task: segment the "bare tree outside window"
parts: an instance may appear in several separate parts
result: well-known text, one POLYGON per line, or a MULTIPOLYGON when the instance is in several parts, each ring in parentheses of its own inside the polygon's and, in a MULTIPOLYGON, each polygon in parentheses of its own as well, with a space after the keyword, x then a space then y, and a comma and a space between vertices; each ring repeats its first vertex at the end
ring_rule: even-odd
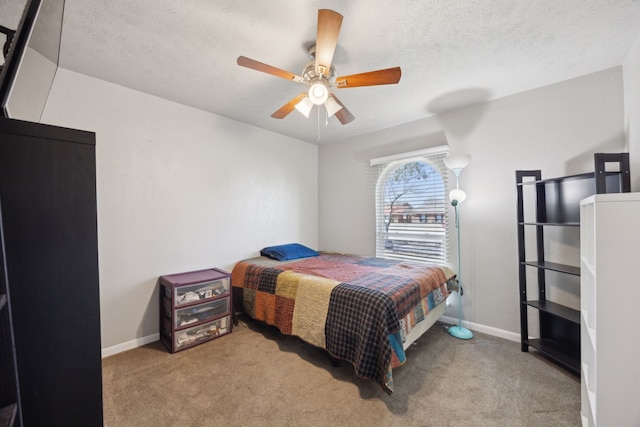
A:
POLYGON ((427 161, 411 161, 397 165, 383 177, 384 181, 378 183, 380 191, 382 215, 377 216, 382 222, 378 238, 383 238, 384 257, 415 260, 433 262, 446 262, 446 221, 445 184, 439 171, 427 161))

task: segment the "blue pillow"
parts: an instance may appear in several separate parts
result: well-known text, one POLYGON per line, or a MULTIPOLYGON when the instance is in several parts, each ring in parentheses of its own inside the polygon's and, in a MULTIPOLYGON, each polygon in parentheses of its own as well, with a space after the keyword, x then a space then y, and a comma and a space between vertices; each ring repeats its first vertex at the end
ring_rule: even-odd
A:
POLYGON ((320 254, 312 249, 297 243, 293 243, 289 244, 267 247, 266 247, 260 251, 261 256, 265 256, 280 261, 317 256, 320 254))

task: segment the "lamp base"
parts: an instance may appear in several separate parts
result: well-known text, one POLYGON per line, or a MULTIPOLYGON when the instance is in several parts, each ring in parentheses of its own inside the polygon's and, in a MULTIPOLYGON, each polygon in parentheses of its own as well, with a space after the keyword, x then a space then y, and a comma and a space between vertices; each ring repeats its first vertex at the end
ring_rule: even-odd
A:
POLYGON ((469 339, 473 338, 473 333, 468 329, 461 326, 450 326, 448 329, 448 333, 454 337, 456 338, 463 339, 469 339))

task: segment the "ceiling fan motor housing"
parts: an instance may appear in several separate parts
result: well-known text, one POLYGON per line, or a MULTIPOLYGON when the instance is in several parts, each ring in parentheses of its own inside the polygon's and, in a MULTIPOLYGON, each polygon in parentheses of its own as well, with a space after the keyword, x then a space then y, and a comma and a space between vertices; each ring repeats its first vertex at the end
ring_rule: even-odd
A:
POLYGON ((399 82, 401 75, 400 67, 367 72, 338 77, 332 64, 334 54, 343 18, 341 14, 328 9, 319 9, 318 14, 318 21, 316 42, 307 49, 312 60, 303 69, 302 75, 297 75, 288 71, 242 56, 237 57, 237 65, 249 68, 295 82, 304 84, 307 88, 307 93, 300 93, 271 115, 274 119, 281 119, 285 117, 292 111, 296 109, 307 117, 313 105, 324 105, 330 118, 334 114, 343 125, 352 122, 355 118, 330 90, 331 86, 342 88, 395 84, 399 82))
POLYGON ((328 99, 330 86, 335 85, 336 75, 335 68, 331 65, 327 76, 321 72, 316 74, 315 62, 310 62, 303 67, 302 76, 304 78, 304 82, 308 88, 308 97, 314 105, 322 105, 328 99))

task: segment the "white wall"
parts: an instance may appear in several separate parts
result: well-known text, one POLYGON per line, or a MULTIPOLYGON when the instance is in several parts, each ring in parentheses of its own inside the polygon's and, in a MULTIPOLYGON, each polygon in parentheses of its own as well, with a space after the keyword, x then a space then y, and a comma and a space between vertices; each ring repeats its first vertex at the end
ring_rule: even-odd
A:
POLYGON ((319 196, 320 200, 319 223, 319 245, 322 250, 326 250, 372 256, 375 256, 375 195, 373 191, 375 184, 375 174, 369 163, 370 159, 447 144, 441 126, 431 120, 424 120, 397 127, 390 128, 344 142, 320 146, 319 155, 319 196))
MULTIPOLYGON (((343 142, 319 147, 62 69, 58 72, 41 122, 94 131, 97 135, 97 187, 103 348, 126 347, 158 333, 157 277, 163 274, 215 266, 230 270, 237 260, 253 256, 265 245, 297 241, 321 249, 371 255, 375 253, 375 215, 369 159, 441 145, 448 142, 453 150, 471 154, 472 161, 461 177, 461 185, 468 194, 461 217, 463 270, 466 281, 465 318, 473 322, 513 332, 518 332, 517 256, 514 170, 519 169, 542 169, 543 178, 591 171, 592 153, 625 151, 622 69, 616 68, 532 91, 446 113, 343 142)), ((631 66, 625 63, 625 94, 631 93, 626 78, 631 66)), ((456 317, 456 307, 449 308, 448 315, 456 317)), ((637 138, 630 138, 628 144, 638 146, 637 138)))
MULTIPOLYGON (((461 186, 469 195, 461 209, 462 267, 466 293, 463 299, 464 318, 475 323, 512 332, 519 332, 515 169, 541 169, 543 178, 593 171, 593 152, 624 152, 622 69, 615 68, 512 96, 460 109, 349 141, 319 147, 319 244, 322 249, 338 250, 371 255, 375 253, 374 196, 371 191, 368 161, 372 158, 440 145, 447 140, 452 150, 471 155, 471 163, 461 174, 461 186)), ((446 314, 457 318, 457 307, 451 306, 446 314)))
POLYGON ((640 191, 640 34, 627 56, 623 64, 624 92, 625 120, 626 142, 630 155, 630 169, 632 178, 631 189, 635 192, 640 191))
POLYGON ((158 302, 157 277, 164 274, 214 267, 230 270, 238 260, 256 255, 263 246, 281 243, 298 242, 317 247, 317 146, 279 135, 66 70, 59 69, 41 122, 96 132, 98 223, 102 342, 103 349, 125 349, 158 336, 158 302))

